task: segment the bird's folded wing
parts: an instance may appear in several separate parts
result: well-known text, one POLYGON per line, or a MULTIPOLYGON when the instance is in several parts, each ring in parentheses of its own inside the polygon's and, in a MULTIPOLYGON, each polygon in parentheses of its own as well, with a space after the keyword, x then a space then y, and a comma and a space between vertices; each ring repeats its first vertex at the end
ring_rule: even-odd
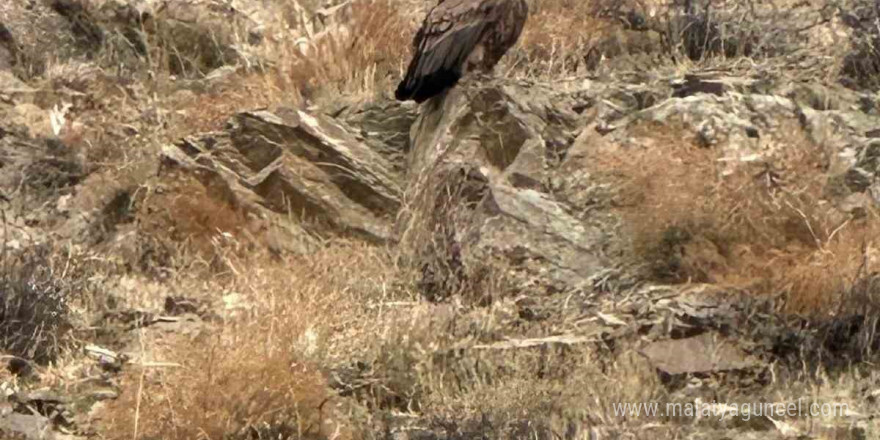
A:
POLYGON ((489 24, 486 14, 476 9, 465 9, 467 10, 437 11, 429 16, 414 42, 415 53, 399 91, 405 94, 411 94, 421 89, 423 85, 445 78, 457 80, 462 75, 461 68, 466 59, 479 42, 486 28, 489 24))

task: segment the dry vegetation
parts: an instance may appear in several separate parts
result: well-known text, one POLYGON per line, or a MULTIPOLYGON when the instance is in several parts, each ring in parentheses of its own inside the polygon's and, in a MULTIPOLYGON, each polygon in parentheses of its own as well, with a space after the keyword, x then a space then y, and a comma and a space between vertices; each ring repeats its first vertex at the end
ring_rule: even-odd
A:
POLYGON ((4 276, 2 280, 3 292, 3 302, 0 311, 0 344, 3 352, 22 362, 43 364, 57 360, 61 356, 70 348, 69 336, 73 326, 70 308, 81 299, 82 290, 81 281, 63 274, 58 274, 59 261, 49 253, 54 250, 49 245, 35 249, 29 253, 13 257, 4 252, 3 261, 4 276))
POLYGON ((158 190, 154 188, 142 191, 141 197, 131 203, 137 203, 139 229, 151 240, 142 244, 141 254, 145 257, 139 262, 142 270, 149 271, 156 268, 168 268, 178 271, 207 269, 222 273, 232 270, 229 258, 240 257, 255 250, 253 236, 249 234, 247 215, 227 201, 213 197, 208 192, 209 182, 207 188, 191 176, 169 173, 165 180, 168 184, 158 190), (147 248, 155 252, 147 257, 147 248))
POLYGON ((521 72, 526 75, 551 77, 571 74, 585 67, 587 63, 596 62, 592 57, 599 49, 599 44, 606 43, 619 31, 619 26, 615 22, 597 17, 597 7, 591 2, 582 2, 570 0, 550 0, 535 4, 521 38, 520 43, 504 61, 510 66, 502 70, 521 72), (583 30, 583 32, 573 32, 573 30, 583 30))
POLYGON ((279 71, 284 92, 292 94, 295 100, 317 100, 321 98, 345 96, 357 99, 385 94, 391 86, 402 74, 411 44, 412 32, 409 21, 393 0, 380 0, 372 2, 359 2, 352 5, 350 24, 339 34, 331 34, 319 41, 302 48, 286 47, 282 49, 288 56, 279 71))
MULTIPOLYGON (((216 300, 218 292, 237 295, 246 306, 209 331, 160 343, 141 333, 141 362, 169 361, 180 365, 158 368, 136 363, 121 376, 121 394, 102 414, 101 431, 105 438, 166 439, 369 438, 384 418, 418 410, 452 438, 543 438, 577 421, 591 426, 629 423, 608 413, 610 402, 669 400, 655 374, 635 354, 584 348, 526 352, 505 366, 497 353, 456 354, 455 343, 462 340, 498 341, 513 312, 498 291, 504 287, 489 276, 466 286, 475 298, 464 309, 418 303, 416 274, 388 249, 338 242, 308 258, 275 259, 255 252, 246 215, 227 203, 208 196, 202 183, 184 177, 161 189, 138 188, 138 223, 149 240, 141 268, 160 265, 172 273, 164 282, 216 300), (356 397, 374 412, 367 414, 335 393, 356 397), (344 367, 352 368, 352 378, 328 377, 344 367)), ((862 283, 874 264, 880 221, 872 208, 846 218, 827 203, 830 153, 789 126, 763 141, 769 153, 763 161, 730 163, 720 149, 701 147, 696 139, 682 138, 684 128, 644 126, 632 134, 649 147, 596 151, 593 172, 618 184, 617 211, 649 280, 667 283, 711 283, 785 298, 789 312, 822 313, 863 303, 862 283)), ((104 174, 132 192, 154 170, 149 161, 160 146, 188 134, 218 129, 233 112, 279 104, 300 105, 387 95, 407 64, 414 22, 394 0, 354 1, 347 29, 308 44, 275 43, 277 64, 234 72, 217 84, 191 90, 185 81, 222 63, 214 42, 178 43, 189 38, 155 28, 146 40, 147 59, 136 74, 144 86, 102 78, 88 83, 95 101, 82 106, 60 137, 89 174, 104 174), (114 130, 144 116, 154 127, 133 134, 114 130)), ((670 63, 683 53, 695 63, 705 54, 695 48, 644 39, 644 33, 623 29, 605 4, 573 0, 543 0, 535 8, 520 43, 498 70, 511 77, 560 78, 596 68, 601 57, 657 52, 670 63)), ((4 266, 3 352, 44 364, 70 354, 68 297, 98 291, 84 282, 69 282, 71 271, 40 253, 14 267, 4 266), (29 322, 14 333, 5 322, 29 322)), ((114 62, 128 55, 109 43, 101 55, 114 62)), ((430 226, 441 237, 425 250, 446 253, 442 227, 430 226)), ((106 273, 89 268, 82 280, 95 281, 106 273)), ((72 74, 49 67, 49 81, 72 74)))
POLYGON ((734 154, 726 155, 722 148, 701 146, 685 129, 647 124, 633 134, 647 146, 624 150, 602 151, 597 154, 595 165, 597 173, 612 173, 620 184, 619 209, 626 220, 626 231, 655 278, 667 282, 706 282, 747 289, 757 293, 784 296, 790 312, 826 313, 838 310, 849 299, 848 295, 873 266, 880 223, 874 208, 867 207, 856 216, 843 215, 828 200, 827 189, 833 177, 829 172, 831 152, 807 139, 797 127, 787 126, 762 143, 767 155, 761 160, 742 159, 734 154))
POLYGON ((165 370, 133 369, 123 378, 124 396, 112 404, 106 417, 110 438, 131 438, 136 434, 172 439, 215 438, 323 438, 353 438, 348 416, 331 395, 320 365, 330 365, 352 348, 350 337, 366 343, 369 321, 364 319, 372 314, 367 307, 379 294, 393 272, 382 252, 357 245, 339 244, 313 257, 280 262, 257 259, 235 262, 249 271, 227 281, 212 281, 209 286, 220 291, 239 292, 246 307, 216 333, 177 345, 152 347, 149 340, 143 341, 146 353, 182 363, 181 367, 165 370))
MULTIPOLYGON (((123 393, 104 413, 105 435, 111 438, 163 438, 174 439, 213 438, 379 438, 373 430, 387 417, 416 410, 426 415, 434 427, 455 435, 479 435, 491 437, 547 435, 550 429, 565 429, 566 424, 586 420, 590 423, 626 423, 607 414, 610 401, 664 398, 656 377, 634 353, 617 356, 585 349, 523 353, 515 363, 498 363, 505 353, 492 352, 458 355, 453 348, 463 338, 498 339, 504 323, 495 322, 502 309, 479 310, 463 315, 452 307, 428 307, 413 302, 415 293, 399 287, 399 273, 386 252, 361 245, 336 244, 314 256, 281 262, 251 261, 251 272, 225 282, 210 282, 213 290, 241 292, 247 307, 215 333, 172 344, 142 341, 143 355, 151 360, 169 360, 182 364, 172 368, 138 368, 136 362, 122 379, 123 393), (335 392, 328 387, 325 368, 346 366, 352 359, 361 359, 346 377, 332 377, 335 392), (367 414, 334 394, 355 395, 372 410, 367 414)), ((177 280, 186 286, 195 281, 177 280)))

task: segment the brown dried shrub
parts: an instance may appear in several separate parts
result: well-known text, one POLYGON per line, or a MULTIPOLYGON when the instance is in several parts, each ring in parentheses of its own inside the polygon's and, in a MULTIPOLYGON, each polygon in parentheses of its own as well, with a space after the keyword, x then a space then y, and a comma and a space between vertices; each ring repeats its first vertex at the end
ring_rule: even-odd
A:
POLYGON ((738 163, 729 169, 717 150, 702 147, 683 127, 655 126, 648 124, 633 132, 636 138, 650 139, 651 147, 607 150, 598 153, 595 163, 597 172, 619 182, 619 210, 637 255, 645 263, 654 279, 673 283, 704 282, 750 289, 758 293, 783 294, 791 311, 821 312, 841 303, 860 275, 865 275, 865 252, 874 248, 880 227, 880 219, 871 211, 862 219, 848 217, 825 200, 825 187, 828 180, 827 155, 821 146, 812 144, 794 127, 775 134, 774 154, 762 161, 738 163))
POLYGON ((393 0, 376 0, 369 2, 355 2, 351 4, 351 19, 341 31, 328 33, 322 38, 311 41, 304 49, 290 46, 286 50, 288 63, 281 68, 280 89, 289 91, 293 100, 319 98, 324 92, 332 97, 343 95, 370 96, 388 91, 395 80, 401 77, 410 48, 414 29, 393 0))
POLYGON ((232 251, 238 256, 246 256, 250 239, 246 214, 222 197, 222 191, 214 189, 192 176, 172 170, 163 180, 164 184, 160 190, 142 191, 137 200, 137 221, 140 234, 147 240, 144 251, 164 256, 158 260, 152 259, 147 254, 141 255, 143 268, 154 271, 162 266, 166 269, 174 269, 185 261, 202 261, 210 268, 225 269, 228 248, 221 245, 227 242, 245 245, 237 248, 233 246, 232 251))
POLYGON ((389 296, 388 281, 394 270, 387 255, 380 249, 358 244, 337 244, 310 256, 273 261, 257 257, 241 262, 248 269, 223 280, 194 278, 191 282, 206 290, 241 292, 235 315, 226 315, 224 325, 210 328, 198 336, 175 335, 172 340, 155 338, 146 332, 141 335, 142 357, 181 364, 179 368, 139 368, 136 363, 125 370, 120 398, 109 405, 102 418, 102 433, 108 438, 142 438, 185 439, 203 438, 222 439, 294 439, 356 438, 357 428, 344 412, 344 405, 328 386, 326 372, 336 362, 353 358, 377 337, 370 301, 389 296))

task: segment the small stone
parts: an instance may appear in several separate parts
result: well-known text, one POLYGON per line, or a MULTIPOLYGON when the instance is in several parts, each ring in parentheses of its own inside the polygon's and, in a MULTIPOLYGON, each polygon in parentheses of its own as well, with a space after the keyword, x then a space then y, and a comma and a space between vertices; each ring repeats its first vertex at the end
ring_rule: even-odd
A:
POLYGON ((119 397, 119 393, 113 390, 109 389, 103 389, 99 390, 92 391, 88 396, 97 401, 114 400, 119 397))
POLYGON ((657 369, 665 373, 673 375, 693 373, 702 373, 743 369, 752 367, 757 365, 732 343, 718 335, 706 332, 698 336, 682 339, 653 342, 639 352, 646 356, 657 369))

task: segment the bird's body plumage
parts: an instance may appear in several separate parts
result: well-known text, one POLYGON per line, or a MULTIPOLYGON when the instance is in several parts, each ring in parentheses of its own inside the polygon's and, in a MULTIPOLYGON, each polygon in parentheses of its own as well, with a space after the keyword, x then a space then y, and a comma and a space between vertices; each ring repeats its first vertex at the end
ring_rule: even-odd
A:
POLYGON ((476 71, 488 74, 520 36, 528 14, 527 0, 441 0, 439 4, 429 11, 413 42, 413 56, 404 78, 400 83, 394 97, 402 101, 411 99, 420 103, 455 85, 466 73, 476 71))

